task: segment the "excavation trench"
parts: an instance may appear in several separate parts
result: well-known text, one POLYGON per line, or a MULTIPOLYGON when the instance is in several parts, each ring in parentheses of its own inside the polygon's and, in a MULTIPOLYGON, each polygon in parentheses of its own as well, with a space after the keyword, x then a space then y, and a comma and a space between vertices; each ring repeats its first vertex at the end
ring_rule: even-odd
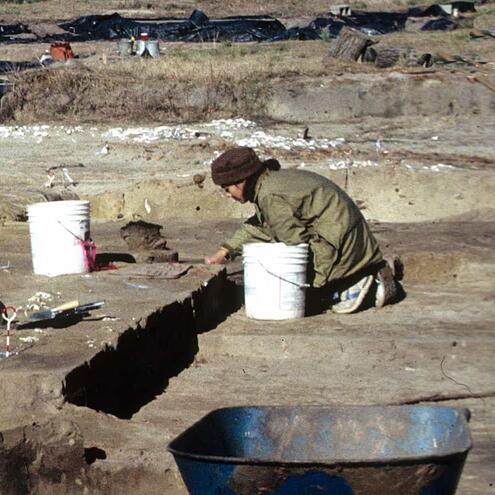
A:
POLYGON ((122 419, 129 419, 143 406, 165 391, 170 378, 179 374, 191 364, 198 351, 198 334, 213 329, 230 314, 237 310, 242 302, 237 285, 222 275, 212 280, 207 287, 195 291, 191 297, 184 300, 174 302, 155 311, 132 327, 121 333, 115 345, 106 347, 83 364, 70 371, 65 377, 63 389, 64 400, 69 403, 108 413, 122 419))

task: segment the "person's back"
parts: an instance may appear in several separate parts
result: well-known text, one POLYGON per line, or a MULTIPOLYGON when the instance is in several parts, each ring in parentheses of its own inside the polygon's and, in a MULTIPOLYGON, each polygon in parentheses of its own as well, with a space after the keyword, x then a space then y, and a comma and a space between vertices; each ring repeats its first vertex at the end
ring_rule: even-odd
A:
POLYGON ((325 221, 342 226, 345 233, 364 219, 359 209, 349 196, 339 186, 329 179, 321 175, 309 171, 290 169, 281 169, 277 171, 270 171, 262 179, 256 201, 260 205, 267 202, 272 195, 284 198, 301 220, 315 228, 322 227, 322 214, 325 221))
POLYGON ((300 242, 308 242, 312 253, 315 274, 313 286, 321 287, 337 279, 349 277, 382 261, 382 256, 376 241, 359 209, 347 194, 329 179, 313 172, 288 169, 275 171, 268 171, 261 175, 255 188, 254 201, 258 209, 259 220, 270 232, 274 240, 288 244, 296 244, 300 242))

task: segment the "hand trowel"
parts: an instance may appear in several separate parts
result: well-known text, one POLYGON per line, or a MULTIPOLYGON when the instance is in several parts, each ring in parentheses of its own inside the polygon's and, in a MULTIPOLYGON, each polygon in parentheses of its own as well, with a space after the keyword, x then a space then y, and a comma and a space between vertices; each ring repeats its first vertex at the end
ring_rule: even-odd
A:
POLYGON ((79 306, 79 300, 72 300, 56 307, 46 310, 33 313, 29 316, 30 321, 49 320, 55 318, 59 314, 65 311, 73 309, 79 306))
POLYGON ((83 315, 89 311, 100 308, 106 303, 102 300, 91 303, 81 305, 78 300, 73 300, 51 309, 34 313, 31 315, 29 320, 18 325, 17 328, 31 327, 34 325, 47 324, 51 321, 58 321, 63 318, 73 317, 76 315, 83 315))

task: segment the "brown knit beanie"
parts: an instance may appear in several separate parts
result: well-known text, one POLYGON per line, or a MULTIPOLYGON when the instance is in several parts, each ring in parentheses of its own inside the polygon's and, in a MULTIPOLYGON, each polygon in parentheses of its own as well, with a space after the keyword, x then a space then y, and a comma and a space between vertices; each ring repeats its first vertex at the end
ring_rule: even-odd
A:
POLYGON ((227 186, 239 183, 260 170, 264 166, 252 148, 246 147, 236 147, 226 151, 212 162, 211 168, 212 180, 216 185, 227 186))

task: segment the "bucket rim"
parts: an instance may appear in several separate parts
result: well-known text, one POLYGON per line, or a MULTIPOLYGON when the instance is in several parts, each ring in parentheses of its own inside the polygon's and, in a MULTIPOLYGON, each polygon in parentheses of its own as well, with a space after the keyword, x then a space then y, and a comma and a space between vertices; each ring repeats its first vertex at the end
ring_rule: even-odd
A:
POLYGON ((170 441, 167 445, 167 451, 176 456, 203 462, 225 464, 275 465, 282 466, 318 466, 322 467, 347 466, 354 466, 397 465, 406 463, 411 464, 422 464, 426 461, 453 458, 466 455, 474 447, 470 430, 467 426, 469 415, 469 409, 445 406, 429 405, 382 405, 370 404, 366 405, 321 406, 317 405, 295 406, 308 410, 315 409, 333 411, 359 409, 377 410, 390 409, 412 410, 419 408, 433 410, 442 410, 456 411, 459 416, 459 421, 465 428, 465 444, 459 448, 450 447, 439 453, 411 454, 388 458, 384 456, 380 459, 348 458, 332 458, 327 460, 285 459, 266 459, 262 457, 245 457, 199 454, 183 451, 174 445, 179 442, 194 428, 207 418, 224 411, 229 411, 248 409, 282 410, 291 408, 291 406, 279 405, 256 405, 224 407, 212 410, 170 441))
POLYGON ((287 244, 282 242, 250 242, 243 245, 243 250, 246 249, 275 249, 279 248, 286 249, 284 248, 291 249, 304 249, 309 248, 309 243, 300 243, 292 245, 287 244))
POLYGON ((60 208, 64 206, 79 207, 83 209, 90 209, 90 202, 86 200, 62 200, 60 201, 51 201, 39 202, 30 204, 26 206, 27 211, 41 209, 56 208, 60 208))

